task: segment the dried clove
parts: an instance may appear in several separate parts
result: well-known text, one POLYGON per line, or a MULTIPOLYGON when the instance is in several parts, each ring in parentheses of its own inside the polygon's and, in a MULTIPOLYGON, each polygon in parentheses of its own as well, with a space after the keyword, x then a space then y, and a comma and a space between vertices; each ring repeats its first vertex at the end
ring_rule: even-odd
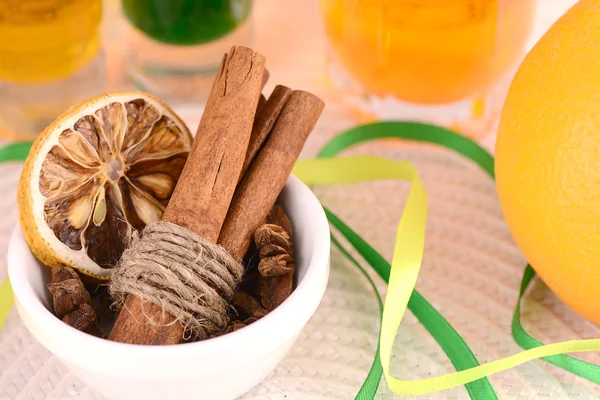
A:
POLYGON ((264 224, 255 231, 254 238, 259 251, 260 260, 258 269, 262 276, 276 276, 283 275, 292 271, 293 265, 293 260, 292 255, 293 248, 290 236, 281 226, 273 224, 264 224))
POLYGON ((259 227, 255 232, 254 236, 256 245, 260 252, 260 255, 263 257, 275 254, 280 254, 283 252, 288 253, 292 253, 292 244, 290 236, 281 226, 274 224, 266 223, 259 227))
POLYGON ((259 271, 264 277, 285 275, 286 274, 293 271, 294 266, 292 257, 288 254, 279 254, 267 257, 262 260, 259 265, 259 271))

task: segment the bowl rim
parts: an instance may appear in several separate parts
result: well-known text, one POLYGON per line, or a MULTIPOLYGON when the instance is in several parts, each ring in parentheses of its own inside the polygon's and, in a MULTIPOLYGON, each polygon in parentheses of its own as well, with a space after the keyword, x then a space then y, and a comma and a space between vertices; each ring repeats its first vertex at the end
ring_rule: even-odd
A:
POLYGON ((8 247, 8 276, 11 282, 15 302, 45 330, 53 333, 47 337, 34 334, 40 342, 53 353, 64 353, 62 346, 67 343, 71 349, 77 349, 78 358, 84 358, 88 355, 97 357, 98 353, 108 353, 117 359, 142 361, 193 357, 225 354, 236 348, 247 347, 248 342, 253 343, 253 347, 263 346, 262 353, 278 347, 278 341, 273 339, 277 331, 300 331, 316 310, 324 294, 329 275, 330 239, 329 225, 324 209, 310 188, 294 175, 290 175, 284 188, 302 199, 302 206, 311 220, 312 253, 307 261, 308 266, 303 278, 297 285, 291 295, 279 306, 264 317, 252 324, 231 333, 202 341, 160 346, 131 344, 111 341, 93 336, 77 330, 64 323, 43 305, 26 274, 26 269, 18 266, 24 252, 28 252, 35 260, 25 240, 19 223, 14 230, 8 247))

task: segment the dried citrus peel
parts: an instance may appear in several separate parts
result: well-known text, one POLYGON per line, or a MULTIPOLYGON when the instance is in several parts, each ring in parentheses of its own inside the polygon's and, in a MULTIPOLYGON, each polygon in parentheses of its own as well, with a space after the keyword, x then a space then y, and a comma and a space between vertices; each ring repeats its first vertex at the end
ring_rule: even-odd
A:
POLYGON ((105 94, 72 107, 54 121, 36 140, 28 157, 20 179, 19 202, 21 222, 25 236, 36 257, 46 265, 66 264, 91 277, 106 279, 130 240, 133 232, 142 229, 147 223, 160 219, 173 191, 191 148, 192 136, 183 122, 165 103, 145 93, 127 91, 105 94))

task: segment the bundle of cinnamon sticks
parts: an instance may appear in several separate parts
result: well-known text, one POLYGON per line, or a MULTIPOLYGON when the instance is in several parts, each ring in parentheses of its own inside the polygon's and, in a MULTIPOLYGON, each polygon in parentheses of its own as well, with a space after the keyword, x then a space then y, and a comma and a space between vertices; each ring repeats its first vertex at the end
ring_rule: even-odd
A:
MULTIPOLYGON (((226 249, 232 257, 241 262, 248 251, 256 231, 267 219, 309 135, 313 129, 324 107, 323 101, 311 93, 278 85, 267 99, 261 93, 268 76, 263 55, 244 47, 233 47, 224 57, 216 76, 189 157, 162 219, 185 228, 226 249)), ((143 301, 129 293, 108 339, 125 343, 158 345, 179 343, 183 341, 184 328, 158 306, 143 301)))

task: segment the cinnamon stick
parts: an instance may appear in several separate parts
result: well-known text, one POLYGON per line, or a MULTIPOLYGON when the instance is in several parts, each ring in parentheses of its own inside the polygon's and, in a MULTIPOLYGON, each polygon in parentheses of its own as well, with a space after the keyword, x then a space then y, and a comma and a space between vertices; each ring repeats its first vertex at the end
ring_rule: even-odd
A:
POLYGON ((266 98, 263 93, 261 95, 258 102, 256 114, 257 116, 259 112, 266 102, 266 98))
POLYGON ((271 131, 273 127, 292 91, 290 88, 282 85, 277 85, 262 107, 259 108, 255 119, 246 155, 240 176, 240 180, 243 178, 253 160, 271 131))
POLYGON ((250 246, 254 232, 264 221, 277 199, 303 147, 306 140, 313 129, 324 107, 323 101, 313 94, 304 91, 296 90, 291 93, 280 114, 267 140, 257 155, 236 191, 219 237, 218 243, 228 251, 232 257, 238 260, 242 259, 250 246))
MULTIPOLYGON (((265 61, 264 57, 250 49, 242 47, 234 47, 224 57, 214 82, 189 156, 170 201, 163 215, 163 219, 188 229, 210 241, 216 242, 227 214, 240 174, 247 149, 264 77, 265 61)), ((183 327, 157 305, 147 303, 129 294, 109 336, 109 340, 137 344, 150 344, 155 345, 180 343, 183 338, 183 327)))
POLYGON ((261 92, 262 90, 268 81, 270 77, 270 72, 267 70, 269 69, 264 68, 263 73, 261 84, 261 92))
MULTIPOLYGON (((266 67, 263 73, 263 76, 261 84, 261 93, 270 77, 270 74, 266 67)), ((259 98, 257 108, 257 112, 260 111, 260 110, 266 101, 265 95, 261 94, 259 98)))

